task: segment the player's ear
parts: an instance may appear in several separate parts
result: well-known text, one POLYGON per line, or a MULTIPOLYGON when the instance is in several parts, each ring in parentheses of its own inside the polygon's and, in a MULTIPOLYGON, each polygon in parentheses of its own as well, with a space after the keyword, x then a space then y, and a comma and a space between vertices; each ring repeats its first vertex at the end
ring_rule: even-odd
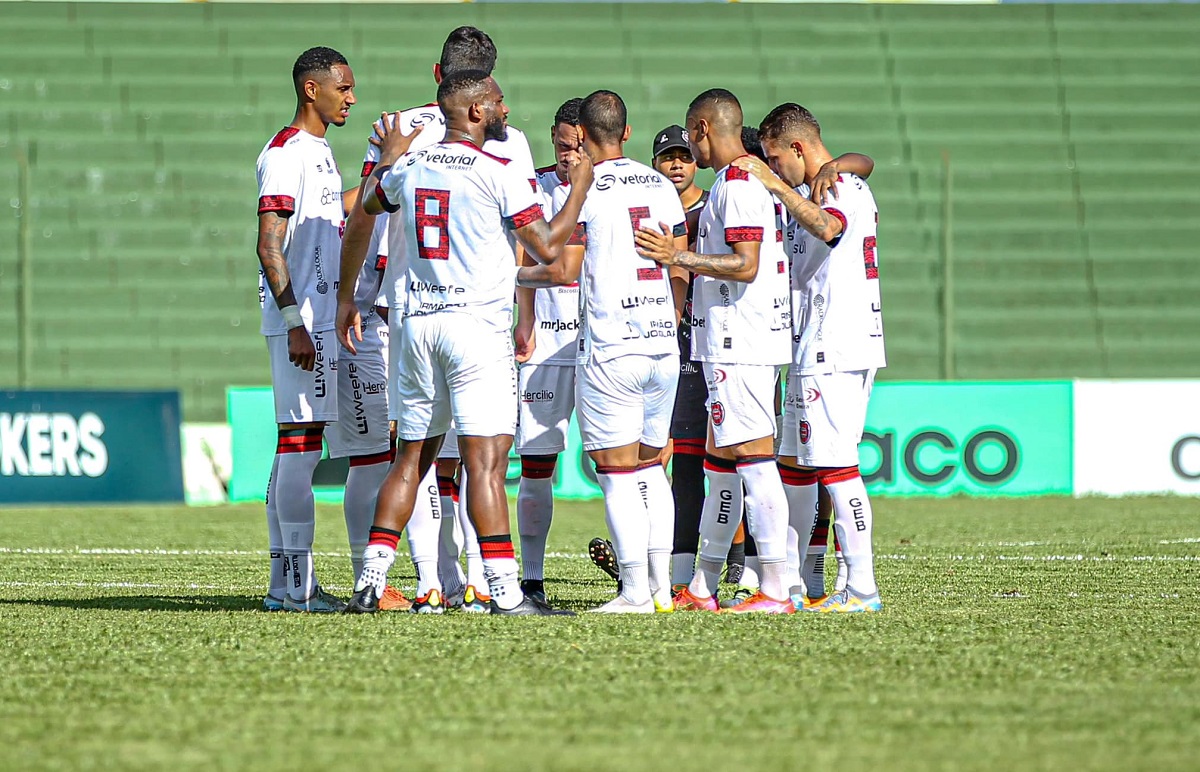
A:
POLYGON ((622 137, 622 143, 628 142, 631 134, 631 127, 628 125, 626 125, 622 137))
POLYGON ((439 86, 443 79, 440 63, 434 63, 432 69, 433 73, 433 77, 436 85, 437 83, 439 86))
POLYGON ((304 81, 303 86, 303 91, 307 99, 311 101, 315 101, 319 89, 319 85, 316 80, 309 78, 304 81))
POLYGON ((799 141, 795 141, 791 143, 790 147, 793 152, 797 158, 804 158, 804 149, 803 144, 799 141))

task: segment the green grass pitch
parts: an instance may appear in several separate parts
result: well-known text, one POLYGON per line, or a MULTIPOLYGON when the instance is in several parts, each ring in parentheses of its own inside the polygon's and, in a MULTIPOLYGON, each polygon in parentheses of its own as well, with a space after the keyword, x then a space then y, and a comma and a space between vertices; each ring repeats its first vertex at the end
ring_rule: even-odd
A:
MULTIPOLYGON (((265 614, 255 611, 266 579, 262 507, 41 509, 0 509, 0 769, 521 770, 1196 769, 1200 726, 1200 499, 1148 498, 1121 500, 878 500, 876 540, 884 613, 841 617, 727 618, 693 613, 630 618, 588 616, 567 620, 381 615, 370 618, 265 614)), ((600 505, 559 503, 548 560, 551 599, 580 611, 611 598, 613 586, 582 556, 589 537, 605 532, 600 505)), ((345 594, 350 578, 344 526, 337 508, 319 509, 318 569, 325 583, 345 594)), ((403 588, 413 585, 411 566, 401 559, 396 577, 403 588)))

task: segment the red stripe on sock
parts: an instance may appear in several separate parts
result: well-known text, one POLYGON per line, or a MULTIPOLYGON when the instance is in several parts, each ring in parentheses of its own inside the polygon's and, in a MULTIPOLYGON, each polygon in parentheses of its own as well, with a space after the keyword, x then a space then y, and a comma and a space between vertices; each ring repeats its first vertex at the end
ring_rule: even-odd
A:
POLYGON ((638 471, 639 471, 657 466, 661 466, 660 460, 655 459, 639 463, 637 467, 638 471))
POLYGON ((281 438, 276 450, 276 454, 286 454, 316 452, 321 452, 322 448, 322 444, 319 439, 315 442, 308 442, 300 444, 285 444, 281 438))
POLYGON ((828 485, 851 480, 860 477, 860 472, 858 467, 845 467, 843 468, 826 468, 820 469, 817 473, 818 477, 823 484, 828 485))
POLYGON ((440 496, 445 497, 447 496, 456 497, 458 492, 458 487, 452 478, 446 477, 436 477, 440 496))
POLYGON ((705 441, 701 439, 678 439, 674 441, 674 453, 679 455, 696 456, 701 456, 705 455, 705 441))
POLYGON ((556 466, 557 456, 549 460, 530 458, 522 458, 521 463, 521 476, 530 479, 546 479, 552 477, 556 466))
POLYGON ((782 481, 785 485, 800 486, 815 485, 818 481, 818 476, 816 471, 812 469, 799 469, 783 465, 779 465, 780 474, 782 481))
POLYGON ((361 456, 355 456, 350 458, 349 463, 350 467, 368 466, 383 463, 389 463, 393 460, 391 450, 374 454, 361 456))
POLYGON ((601 466, 597 464, 596 469, 597 474, 604 474, 608 475, 619 474, 626 474, 635 473, 638 469, 638 467, 601 466))
POLYGON ((706 472, 710 471, 718 473, 736 474, 736 464, 734 461, 721 458, 709 454, 705 456, 703 467, 706 472))
POLYGON ((482 559, 515 559, 515 551, 510 537, 502 541, 485 541, 485 537, 479 540, 482 559))
POLYGON ((775 457, 771 455, 762 455, 758 456, 750 456, 739 459, 735 462, 737 467, 742 467, 769 462, 775 462, 775 457))
POLYGON ((369 533, 368 546, 387 546, 394 550, 397 549, 401 534, 392 530, 372 527, 369 533))

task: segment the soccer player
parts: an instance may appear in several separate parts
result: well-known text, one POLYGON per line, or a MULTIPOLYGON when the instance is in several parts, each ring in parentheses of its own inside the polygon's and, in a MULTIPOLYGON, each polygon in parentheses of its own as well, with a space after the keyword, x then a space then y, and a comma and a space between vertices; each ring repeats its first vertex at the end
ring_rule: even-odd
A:
MULTIPOLYGON (((419 579, 413 609, 420 613, 441 613, 447 606, 485 613, 489 610, 487 593, 479 585, 484 582, 477 544, 463 536, 464 526, 469 538, 471 525, 455 506, 457 454, 452 430, 442 450, 446 459, 421 484, 422 492, 436 487, 440 495, 434 497, 420 496, 408 529, 410 548, 419 579), (467 546, 469 576, 464 576, 458 560, 464 540, 467 546)), ((370 241, 387 244, 389 218, 372 216, 357 206, 348 217, 342 252, 342 282, 339 292, 338 337, 351 353, 361 337, 361 313, 352 301, 352 283, 366 257, 370 241)), ((432 66, 435 84, 452 73, 470 69, 492 73, 498 56, 492 38, 476 27, 464 26, 451 31, 444 42, 438 62, 432 66)), ((400 111, 398 125, 404 135, 421 129, 411 140, 410 153, 440 143, 445 137, 446 119, 436 102, 400 111)), ((513 166, 534 186, 534 166, 526 137, 518 130, 510 127, 503 139, 486 141, 487 153, 511 160, 513 166)), ((368 146, 363 164, 359 198, 366 198, 362 185, 381 158, 377 137, 368 146)), ((384 289, 397 324, 403 323, 404 289, 387 283, 384 289)), ((405 255, 402 248, 389 253, 398 275, 403 275, 409 256, 405 255)), ((398 418, 394 405, 389 408, 392 421, 398 418)), ((390 593, 382 601, 386 607, 390 602, 390 593)), ((398 337, 394 324, 391 338, 398 337)))
MULTIPOLYGON (((616 552, 622 584, 618 597, 594 610, 605 613, 648 613, 672 611, 670 561, 675 507, 661 458, 667 443, 679 372, 676 316, 669 277, 661 267, 645 261, 637 253, 633 235, 642 224, 669 223, 672 243, 680 251, 686 246, 685 214, 670 180, 651 168, 624 157, 623 144, 630 137, 625 104, 615 92, 600 90, 585 98, 578 111, 584 153, 595 163, 595 182, 578 217, 579 229, 563 257, 553 264, 521 269, 517 280, 526 287, 581 281, 582 328, 577 359, 576 400, 583 447, 595 464, 598 482, 604 494, 606 518, 616 552)), ((554 191, 555 207, 561 209, 576 191, 571 181, 554 191)))
MULTIPOLYGON (((514 347, 519 369, 520 408, 516 439, 517 450, 521 458, 521 475, 516 503, 521 552, 523 592, 545 599, 544 566, 546 543, 553 516, 553 476, 559 454, 565 450, 570 417, 575 407, 575 368, 580 324, 578 282, 541 289, 517 288, 518 319, 514 334, 514 347)), ((537 182, 547 211, 551 211, 553 192, 568 181, 569 164, 576 159, 580 148, 579 121, 580 97, 565 101, 555 113, 551 134, 557 163, 536 170, 537 182)))
MULTIPOLYGON (((874 514, 859 470, 859 445, 864 428, 868 402, 876 371, 886 364, 878 277, 877 234, 878 209, 866 181, 849 173, 842 175, 836 202, 828 199, 823 207, 806 198, 819 168, 830 160, 816 117, 796 103, 786 103, 772 110, 763 120, 759 131, 770 168, 755 159, 741 159, 735 165, 760 180, 784 203, 792 219, 788 229, 788 243, 793 259, 794 349, 786 398, 783 440, 779 454, 793 517, 792 525, 801 536, 798 553, 804 555, 817 511, 817 480, 827 486, 836 514, 834 526, 848 568, 847 587, 805 610, 829 613, 876 611, 882 607, 874 574, 871 538, 874 514)), ((794 600, 798 608, 804 608, 802 595, 794 600)))
POLYGON ((390 234, 393 255, 399 242, 408 258, 405 273, 398 275, 390 261, 384 281, 397 283, 404 298, 404 321, 392 342, 391 403, 398 416, 398 456, 381 488, 362 575, 346 610, 357 613, 376 612, 401 531, 413 513, 419 483, 432 466, 453 415, 464 465, 471 481, 463 501, 478 533, 493 615, 564 615, 521 591, 509 527, 504 475, 517 417, 516 377, 510 335, 517 263, 507 235, 510 230, 535 257, 555 261, 572 232, 591 180, 591 167, 584 158, 570 170, 577 191, 567 198, 561 213, 548 225, 527 178, 504 160, 480 149, 487 139, 505 139, 508 111, 498 84, 484 71, 464 70, 443 77, 438 89, 438 104, 446 120, 445 141, 404 156, 406 137, 383 121, 376 125, 381 139, 381 163, 366 180, 364 206, 368 212, 401 212, 390 234))
POLYGON ((742 109, 735 95, 723 89, 712 89, 697 96, 688 107, 686 125, 691 153, 701 167, 717 168, 716 181, 700 219, 696 252, 677 249, 665 224, 659 230, 643 227, 635 235, 642 255, 664 265, 685 267, 695 273, 692 358, 702 362, 709 393, 710 428, 705 466, 709 489, 701 519, 701 549, 697 575, 675 598, 676 608, 716 611, 716 588, 739 518, 733 503, 736 489, 742 485, 749 529, 758 547, 761 576, 760 591, 726 612, 793 613, 787 585, 787 503, 774 455, 776 369, 790 360, 791 310, 781 219, 773 197, 760 182, 730 163, 747 154, 741 141, 742 109))
POLYGON ((321 455, 324 425, 338 420, 336 383, 331 382, 336 281, 343 215, 340 174, 325 136, 329 125, 343 126, 355 101, 353 73, 344 56, 330 48, 318 47, 303 52, 291 71, 298 104, 293 121, 269 141, 256 161, 259 192, 257 253, 261 265, 259 291, 262 314, 261 331, 267 338, 279 439, 266 495, 271 567, 269 591, 263 602, 263 609, 326 613, 340 611, 345 604, 321 590, 311 564, 315 522, 312 477, 321 455))

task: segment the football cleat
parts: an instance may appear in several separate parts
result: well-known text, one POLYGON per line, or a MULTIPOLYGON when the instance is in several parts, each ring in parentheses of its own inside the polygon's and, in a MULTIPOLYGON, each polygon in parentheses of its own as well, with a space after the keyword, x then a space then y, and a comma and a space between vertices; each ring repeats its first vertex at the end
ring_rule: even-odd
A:
POLYGON ((339 613, 345 610, 346 603, 317 587, 312 596, 302 601, 295 601, 289 596, 283 600, 283 610, 291 612, 310 613, 339 613))
POLYGON ((882 610, 882 604, 879 594, 875 593, 868 596, 861 596, 847 588, 826 597, 821 603, 805 606, 804 611, 815 613, 848 613, 877 612, 882 610))
POLYGON ((425 614, 442 614, 445 610, 445 605, 440 591, 436 589, 430 589, 424 596, 420 596, 413 600, 411 604, 410 613, 425 614))
POLYGON ((598 537, 591 540, 588 547, 588 554, 594 564, 614 580, 620 581, 619 565, 611 541, 598 537))
POLYGON ((801 585, 790 588, 789 592, 789 596, 795 610, 799 612, 824 601, 827 596, 807 596, 805 587, 801 585))
POLYGON ((673 596, 668 596, 661 600, 657 595, 653 599, 655 613, 673 613, 675 609, 673 601, 673 596))
POLYGON ((373 585, 367 585, 364 589, 354 593, 346 604, 343 613, 350 614, 370 614, 378 612, 380 608, 379 598, 376 589, 373 585))
POLYGON ((284 610, 284 599, 274 597, 268 593, 262 600, 261 611, 266 612, 276 612, 284 610))
POLYGON ((656 612, 656 605, 654 601, 650 600, 640 603, 634 603, 619 595, 614 599, 594 609, 589 609, 590 613, 629 614, 652 614, 656 612))
POLYGON ((761 613, 772 614, 795 614, 795 609, 790 598, 782 600, 773 599, 759 591, 755 593, 737 605, 722 609, 722 613, 731 614, 761 613))
POLYGON ((690 588, 685 587, 676 594, 673 598, 673 608, 677 611, 705 611, 716 612, 720 608, 716 597, 711 597, 703 598, 696 596, 690 592, 690 588))
POLYGON ((731 584, 740 584, 745 570, 743 564, 732 563, 727 566, 724 582, 731 584))
POLYGON ((443 592, 443 601, 448 609, 461 609, 464 602, 467 586, 460 584, 455 590, 443 592))
POLYGON ((410 611, 413 605, 413 601, 409 599, 398 589, 391 585, 387 585, 382 596, 378 600, 378 608, 382 611, 394 611, 405 612, 410 611))
POLYGON ((720 608, 724 609, 731 608, 740 604, 750 598, 757 592, 756 588, 740 586, 734 592, 730 598, 719 601, 720 608))
POLYGON ((465 589, 462 603, 460 605, 460 609, 465 613, 483 614, 490 613, 490 606, 491 596, 480 593, 473 585, 468 585, 465 589))
POLYGON ((520 587, 523 593, 527 596, 534 597, 543 603, 547 603, 547 599, 543 580, 524 580, 520 582, 520 587))
POLYGON ((511 609, 502 609, 492 600, 488 600, 491 615, 520 616, 530 615, 539 616, 575 616, 575 612, 561 609, 554 609, 547 604, 539 601, 532 597, 526 596, 521 603, 511 609))

